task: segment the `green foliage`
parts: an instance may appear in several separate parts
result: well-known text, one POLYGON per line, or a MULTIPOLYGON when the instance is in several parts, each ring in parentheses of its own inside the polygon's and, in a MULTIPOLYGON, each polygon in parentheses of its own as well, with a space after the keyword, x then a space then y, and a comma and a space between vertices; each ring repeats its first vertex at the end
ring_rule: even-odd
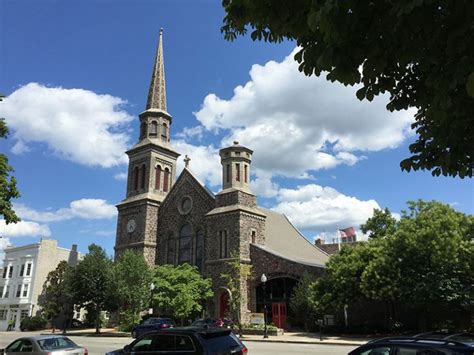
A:
POLYGON ((310 300, 312 305, 316 310, 321 311, 329 307, 340 307, 359 299, 364 299, 389 302, 396 301, 411 307, 421 319, 434 310, 447 307, 452 311, 472 311, 474 307, 474 253, 473 234, 474 218, 454 210, 449 206, 433 201, 429 202, 421 201, 408 202, 408 211, 403 211, 401 219, 394 228, 394 232, 384 238, 374 238, 352 249, 344 248, 339 255, 332 256, 327 265, 327 276, 319 280, 311 286, 314 291, 310 300))
POLYGON ((452 1, 446 0, 380 1, 284 0, 222 0, 226 15, 221 30, 227 40, 233 40, 239 35, 245 35, 250 27, 252 39, 280 43, 283 39, 295 40, 300 49, 295 56, 300 71, 309 76, 325 72, 328 80, 337 81, 346 85, 362 85, 356 95, 360 100, 365 99, 372 101, 375 96, 386 93, 390 95, 387 110, 402 110, 412 107, 418 109, 412 127, 418 135, 416 142, 410 145, 411 156, 400 163, 402 170, 430 169, 433 175, 472 176, 474 164, 474 49, 474 32, 471 27, 474 20, 474 2, 467 0, 452 1))
POLYGON ((369 238, 384 238, 390 236, 395 232, 396 228, 396 220, 392 216, 391 212, 386 207, 384 210, 374 209, 373 216, 366 221, 366 223, 360 226, 362 232, 368 235, 369 238))
POLYGON ((126 250, 115 264, 114 269, 115 290, 118 297, 120 312, 120 326, 126 328, 138 323, 140 319, 140 311, 148 307, 151 301, 150 285, 152 281, 152 271, 146 262, 142 254, 139 254, 131 250, 126 250))
POLYGON ((153 273, 153 282, 155 286, 153 294, 153 306, 156 306, 162 315, 168 315, 176 319, 184 320, 202 311, 203 307, 202 305, 204 301, 213 296, 210 279, 204 279, 194 267, 186 263, 178 266, 168 265, 160 265, 155 267, 153 273))
POLYGON ((125 332, 129 332, 132 330, 133 326, 139 323, 140 321, 140 317, 139 313, 138 315, 134 312, 129 309, 124 309, 126 310, 120 310, 119 314, 120 318, 119 323, 119 330, 125 332))
MULTIPOLYGON (((8 157, 4 154, 0 154, 0 214, 4 219, 6 224, 12 223, 16 223, 20 220, 13 209, 12 204, 12 199, 19 198, 20 194, 16 185, 17 183, 15 177, 10 174, 14 170, 8 163, 8 157)), ((0 138, 7 138, 9 131, 3 118, 0 118, 0 138)))
POLYGON ((38 316, 34 316, 32 317, 27 317, 21 320, 20 327, 21 331, 34 331, 44 329, 46 328, 47 321, 45 318, 38 316))
POLYGON ((315 280, 310 274, 306 273, 303 275, 294 289, 290 300, 289 305, 293 315, 291 320, 292 324, 299 324, 304 326, 305 330, 309 330, 310 325, 309 322, 316 318, 311 306, 310 301, 312 291, 311 287, 315 280))
POLYGON ((43 286, 42 292, 38 299, 38 305, 40 306, 45 317, 50 320, 55 318, 62 314, 70 314, 73 306, 72 300, 72 296, 69 283, 72 269, 68 264, 67 261, 61 261, 56 268, 56 269, 48 273, 46 280, 43 286))
MULTIPOLYGON (((265 326, 263 323, 261 324, 242 324, 242 329, 263 330, 264 330, 265 326)), ((275 325, 271 324, 267 324, 267 330, 272 330, 277 331, 278 329, 275 325)))
POLYGON ((92 244, 89 247, 89 252, 84 258, 73 270, 71 274, 71 288, 74 304, 80 306, 85 306, 90 314, 94 314, 95 320, 96 332, 100 333, 100 315, 102 310, 112 310, 116 309, 117 301, 117 294, 114 283, 112 261, 107 256, 104 250, 99 246, 92 244))
POLYGON ((229 303, 229 317, 234 320, 240 329, 242 328, 241 321, 240 312, 242 300, 241 283, 242 282, 252 277, 252 266, 246 263, 242 263, 236 253, 231 253, 231 258, 226 263, 228 273, 222 273, 220 277, 230 292, 229 303))

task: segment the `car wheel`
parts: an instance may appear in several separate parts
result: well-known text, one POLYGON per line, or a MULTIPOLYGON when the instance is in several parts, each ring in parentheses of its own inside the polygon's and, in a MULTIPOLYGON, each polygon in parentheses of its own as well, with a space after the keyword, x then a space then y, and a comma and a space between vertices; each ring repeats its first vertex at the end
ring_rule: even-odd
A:
POLYGON ((131 332, 132 338, 137 338, 138 336, 138 334, 136 330, 132 330, 132 334, 131 332))

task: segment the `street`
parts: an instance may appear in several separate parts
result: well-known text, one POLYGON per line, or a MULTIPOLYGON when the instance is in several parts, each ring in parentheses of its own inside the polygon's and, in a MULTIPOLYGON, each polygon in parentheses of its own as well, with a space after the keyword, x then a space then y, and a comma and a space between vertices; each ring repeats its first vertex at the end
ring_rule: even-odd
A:
MULTIPOLYGON (((276 354, 308 354, 329 355, 344 355, 356 347, 354 346, 330 345, 304 344, 284 343, 247 342, 243 341, 249 350, 249 354, 275 355, 276 354)), ((88 349, 90 355, 95 355, 104 354, 109 351, 120 348, 132 341, 132 338, 126 337, 96 337, 74 336, 67 336, 72 340, 79 345, 84 346, 88 349)), ((5 348, 10 342, 19 337, 40 334, 37 332, 32 333, 28 332, 0 332, 0 348, 5 348)))

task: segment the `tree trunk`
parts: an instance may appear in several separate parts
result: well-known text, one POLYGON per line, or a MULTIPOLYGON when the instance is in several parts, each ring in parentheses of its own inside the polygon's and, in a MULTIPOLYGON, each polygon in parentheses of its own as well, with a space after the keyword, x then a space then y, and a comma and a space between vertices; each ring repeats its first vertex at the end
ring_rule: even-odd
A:
POLYGON ((100 310, 98 306, 96 306, 96 334, 99 334, 100 332, 100 310))

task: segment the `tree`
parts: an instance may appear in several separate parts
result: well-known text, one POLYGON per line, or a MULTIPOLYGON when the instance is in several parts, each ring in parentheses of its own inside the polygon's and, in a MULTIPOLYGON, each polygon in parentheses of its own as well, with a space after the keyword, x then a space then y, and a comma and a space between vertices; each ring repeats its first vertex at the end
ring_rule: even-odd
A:
POLYGON ((312 286, 315 281, 314 277, 307 273, 304 273, 299 281, 297 285, 294 289, 290 299, 289 305, 293 315, 292 318, 292 323, 300 324, 304 325, 305 331, 309 331, 312 320, 316 319, 314 312, 312 312, 313 307, 310 303, 310 298, 312 291, 313 293, 312 286))
POLYGON ((416 142, 410 145, 411 156, 400 163, 402 170, 431 170, 433 175, 472 176, 474 164, 474 50, 471 44, 474 40, 472 25, 474 21, 474 2, 469 0, 449 1, 420 0, 395 2, 386 0, 376 1, 365 1, 351 0, 339 2, 328 0, 300 0, 296 1, 274 0, 222 0, 226 15, 221 30, 227 40, 233 40, 239 35, 244 35, 250 27, 252 39, 279 42, 285 39, 295 40, 300 49, 295 56, 300 71, 307 75, 319 75, 324 71, 328 80, 341 82, 345 85, 361 84, 356 97, 371 101, 375 96, 388 92, 391 98, 386 108, 391 111, 415 107, 417 111, 412 127, 418 135, 416 142))
MULTIPOLYGON (((11 175, 13 168, 9 165, 7 156, 4 154, 0 154, 0 213, 4 218, 6 224, 19 222, 20 220, 13 209, 11 200, 20 197, 20 193, 17 189, 15 177, 11 175)), ((9 131, 4 119, 0 117, 0 138, 7 138, 9 131)), ((0 102, 2 101, 4 96, 0 93, 0 102)))
POLYGON ((373 216, 360 226, 361 230, 364 234, 368 234, 368 238, 382 238, 387 237, 391 235, 395 232, 396 228, 396 221, 387 207, 384 210, 374 209, 373 216))
MULTIPOLYGON (((409 307, 419 320, 426 321, 430 318, 433 322, 440 320, 442 311, 448 312, 474 312, 474 233, 474 217, 456 211, 449 206, 433 201, 420 201, 408 202, 408 210, 403 212, 400 220, 393 228, 393 232, 387 235, 381 234, 354 248, 343 248, 340 254, 332 257, 327 265, 327 275, 315 283, 311 303, 318 311, 331 307, 339 307, 361 299, 383 302, 390 306, 396 303, 409 307)), ((378 216, 391 216, 387 209, 384 213, 379 212, 378 216)), ((365 225, 370 225, 369 220, 365 225)), ((423 327, 427 324, 419 324, 423 327)))
POLYGON ((229 303, 229 315, 237 324, 240 334, 242 329, 241 316, 241 310, 242 298, 247 296, 242 294, 242 284, 249 280, 253 276, 252 265, 246 263, 242 263, 239 258, 237 253, 231 253, 231 258, 226 263, 228 271, 227 273, 221 273, 220 277, 230 292, 229 303))
POLYGON ((213 295, 211 288, 211 280, 203 278, 199 273, 195 267, 186 263, 178 266, 168 265, 162 265, 156 266, 153 272, 153 282, 155 286, 153 294, 153 306, 156 306, 162 314, 170 316, 181 321, 182 324, 186 319, 202 311, 202 303, 213 295))
POLYGON ((119 299, 120 319, 121 327, 126 331, 131 326, 138 323, 140 319, 140 312, 150 305, 151 300, 150 291, 150 287, 152 280, 152 271, 146 262, 142 254, 127 249, 120 257, 116 263, 114 269, 114 274, 115 288, 119 299))
POLYGON ((71 286, 74 304, 83 306, 87 309, 88 313, 92 313, 95 319, 96 333, 100 333, 100 328, 101 312, 105 310, 114 310, 117 303, 117 291, 113 282, 113 265, 111 260, 100 246, 93 244, 88 247, 89 251, 84 258, 73 270, 71 274, 71 286))
POLYGON ((48 273, 46 280, 43 286, 42 292, 38 299, 38 304, 41 308, 45 317, 53 322, 53 330, 55 325, 55 319, 63 317, 63 326, 71 317, 72 310, 73 308, 72 297, 68 283, 68 277, 70 277, 71 270, 71 266, 68 265, 67 261, 61 261, 56 268, 56 269, 48 273))

